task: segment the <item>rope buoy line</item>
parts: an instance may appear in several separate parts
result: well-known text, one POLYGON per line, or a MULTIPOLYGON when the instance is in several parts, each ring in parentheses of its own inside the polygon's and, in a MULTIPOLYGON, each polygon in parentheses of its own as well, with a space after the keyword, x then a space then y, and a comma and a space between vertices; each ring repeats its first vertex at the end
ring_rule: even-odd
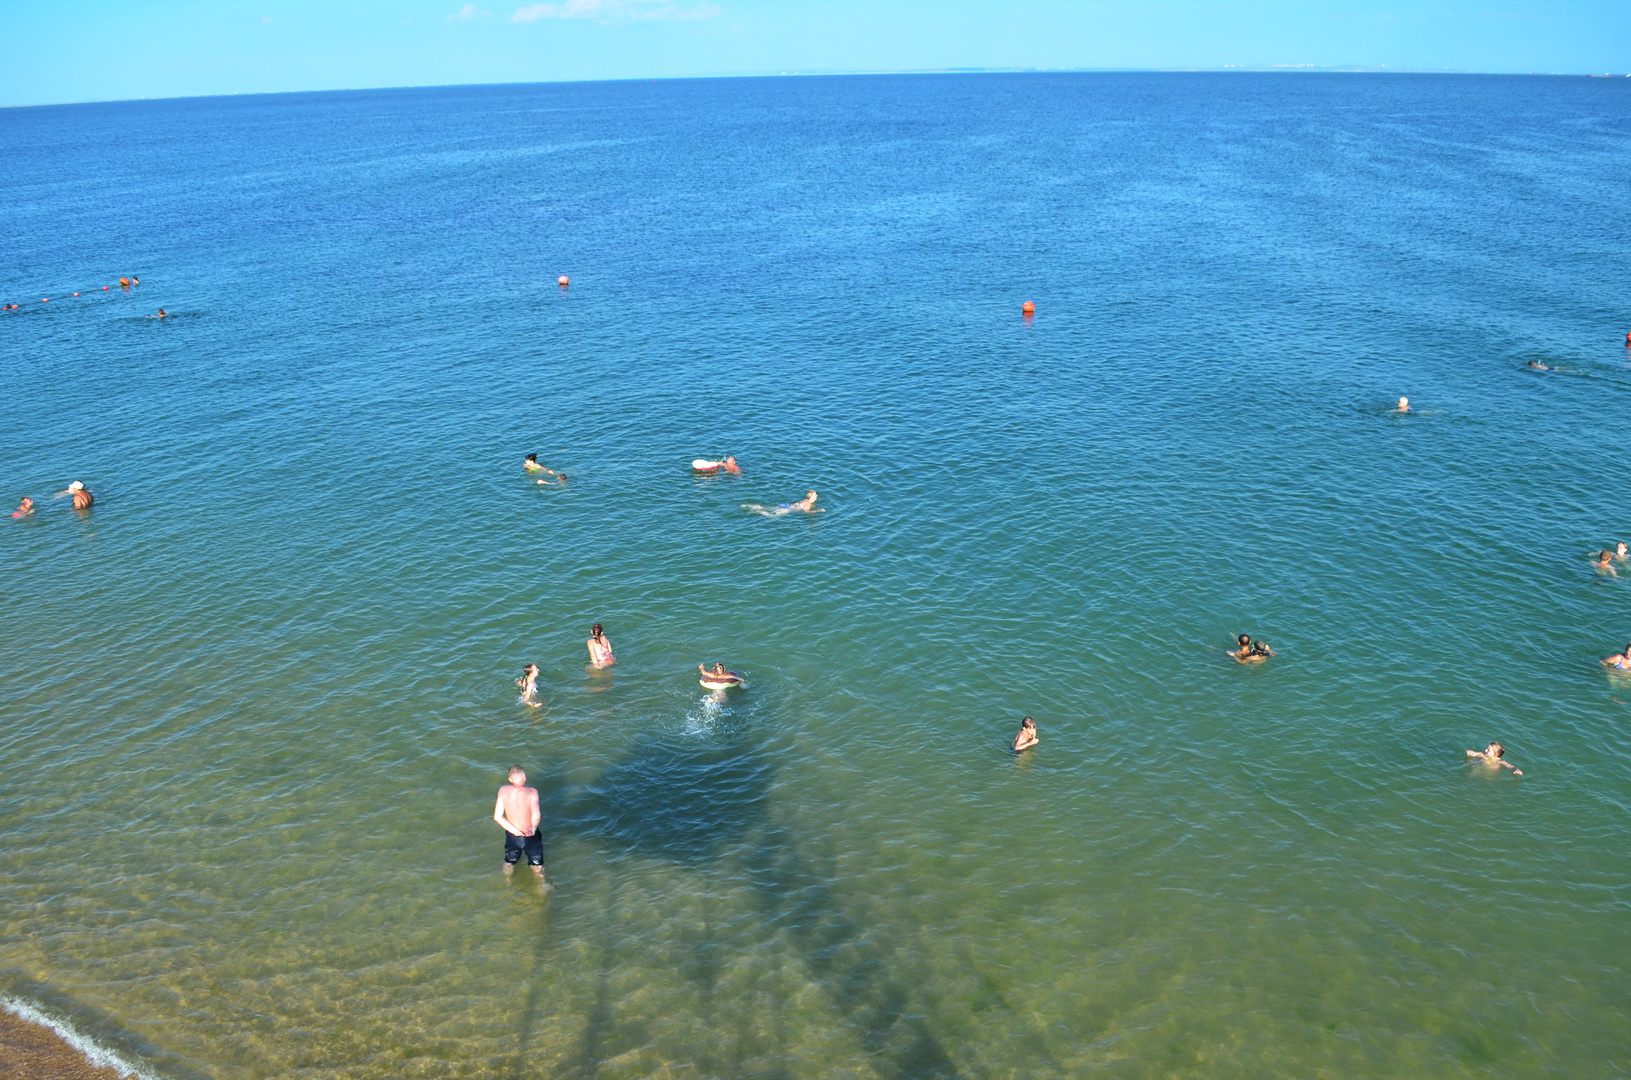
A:
MULTIPOLYGON (((61 300, 79 297, 83 294, 111 291, 114 286, 110 285, 105 285, 98 288, 88 288, 54 297, 41 297, 39 302, 46 303, 56 300, 61 300)), ((118 287, 123 291, 128 291, 131 287, 140 285, 139 277, 133 275, 129 277, 121 277, 118 282, 118 287)), ((22 305, 15 303, 8 302, 0 306, 0 311, 6 311, 19 310, 22 305)))

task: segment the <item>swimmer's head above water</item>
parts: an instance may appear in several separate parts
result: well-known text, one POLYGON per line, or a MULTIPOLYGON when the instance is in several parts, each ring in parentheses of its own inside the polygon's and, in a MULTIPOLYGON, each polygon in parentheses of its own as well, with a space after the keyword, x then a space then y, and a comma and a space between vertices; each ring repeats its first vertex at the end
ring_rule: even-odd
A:
POLYGON ((601 624, 596 623, 592 625, 591 633, 591 637, 597 639, 603 637, 603 628, 601 624))
POLYGON ((1409 401, 1408 397, 1399 397, 1397 404, 1397 411, 1402 412, 1406 412, 1410 411, 1409 401))

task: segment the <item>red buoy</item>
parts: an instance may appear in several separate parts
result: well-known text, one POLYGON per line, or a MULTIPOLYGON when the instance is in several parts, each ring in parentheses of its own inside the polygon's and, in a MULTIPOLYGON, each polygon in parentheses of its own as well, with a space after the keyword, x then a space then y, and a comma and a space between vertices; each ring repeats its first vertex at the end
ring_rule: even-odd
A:
MULTIPOLYGON (((561 275, 558 279, 558 285, 564 287, 569 285, 569 278, 565 275, 561 275)), ((1631 338, 1630 334, 1627 338, 1631 338)))
POLYGON ((1026 314, 1034 314, 1035 308, 1035 304, 1031 301, 1028 300, 1022 303, 1022 312, 1026 314))

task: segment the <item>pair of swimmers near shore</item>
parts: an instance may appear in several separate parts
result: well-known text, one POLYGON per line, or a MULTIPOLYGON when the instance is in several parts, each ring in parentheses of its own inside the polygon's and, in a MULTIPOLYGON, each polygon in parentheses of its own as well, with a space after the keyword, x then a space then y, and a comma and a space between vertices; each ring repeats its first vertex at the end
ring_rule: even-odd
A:
MULTIPOLYGON (((81 481, 74 481, 64 490, 55 494, 54 498, 72 496, 72 508, 77 511, 88 511, 95 503, 94 495, 81 481)), ((10 517, 17 518, 29 517, 35 513, 37 506, 33 499, 25 496, 10 517)))
POLYGON ((1628 545, 1624 542, 1619 542, 1613 551, 1604 549, 1599 552, 1593 563, 1595 569, 1610 576, 1619 576, 1613 565, 1614 562, 1626 562, 1628 558, 1628 545))

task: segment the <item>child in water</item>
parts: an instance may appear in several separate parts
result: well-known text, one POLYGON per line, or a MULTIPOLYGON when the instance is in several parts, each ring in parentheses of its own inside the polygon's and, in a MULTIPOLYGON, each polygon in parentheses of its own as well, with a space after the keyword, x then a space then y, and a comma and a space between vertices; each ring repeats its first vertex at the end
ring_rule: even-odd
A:
POLYGON ((1237 649, 1227 653, 1239 663, 1257 663, 1277 654, 1266 643, 1260 640, 1254 642, 1249 635, 1242 633, 1237 636, 1237 649))
POLYGON ((521 688, 521 701, 530 706, 537 707, 541 704, 534 699, 537 692, 536 683, 540 670, 536 664, 530 663, 525 666, 521 678, 516 680, 516 685, 521 688))
POLYGON ((1028 715, 1022 718, 1022 725, 1014 738, 1012 745, 1012 752, 1016 754, 1031 748, 1039 743, 1039 737, 1034 719, 1028 715))
POLYGON ((1483 751, 1471 750, 1466 751, 1466 757, 1479 759, 1479 763, 1492 768, 1501 767, 1512 769, 1514 776, 1523 776, 1522 770, 1517 768, 1510 763, 1504 760, 1505 747, 1498 742, 1491 742, 1483 751))
POLYGON ((31 497, 23 497, 20 504, 17 509, 11 516, 17 518, 29 516, 33 514, 35 509, 34 502, 31 497))

